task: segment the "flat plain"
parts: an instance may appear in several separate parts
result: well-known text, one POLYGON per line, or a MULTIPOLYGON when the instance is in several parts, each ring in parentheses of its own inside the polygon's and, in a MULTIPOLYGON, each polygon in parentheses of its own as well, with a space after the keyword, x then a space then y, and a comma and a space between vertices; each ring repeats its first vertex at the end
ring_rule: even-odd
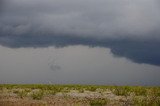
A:
POLYGON ((132 86, 119 86, 89 85, 66 85, 36 84, 0 84, 0 106, 160 106, 160 87, 156 87, 132 86))

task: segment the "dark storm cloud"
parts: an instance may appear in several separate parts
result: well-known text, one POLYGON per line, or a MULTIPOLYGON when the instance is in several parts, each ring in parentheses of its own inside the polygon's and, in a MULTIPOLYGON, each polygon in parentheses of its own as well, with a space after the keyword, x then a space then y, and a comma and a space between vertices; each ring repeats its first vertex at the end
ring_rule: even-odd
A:
POLYGON ((5 1, 4 3, 5 0, 0 0, 0 15, 1 13, 3 8, 1 8, 5 5, 5 1))
POLYGON ((104 39, 98 39, 85 37, 71 36, 48 36, 38 36, 40 37, 35 36, 31 36, 27 35, 29 36, 8 36, 0 37, 0 43, 1 45, 13 48, 28 47, 32 47, 36 48, 41 47, 50 47, 48 46, 63 47, 73 45, 84 45, 92 47, 103 47, 110 48, 112 53, 117 56, 120 56, 125 57, 132 60, 133 61, 139 63, 146 63, 154 65, 160 65, 160 59, 159 61, 160 55, 160 51, 159 46, 160 44, 159 40, 152 39, 150 40, 141 40, 123 39, 108 39, 110 38, 104 39))
POLYGON ((6 0, 5 6, 3 6, 3 16, 0 17, 0 31, 2 34, 13 35, 24 35, 28 34, 33 35, 44 35, 48 34, 53 35, 61 35, 66 34, 76 36, 83 36, 99 38, 114 37, 112 38, 126 37, 137 38, 135 37, 142 38, 159 37, 160 18, 160 3, 156 0, 133 0, 135 1, 127 0, 98 0, 100 1, 94 0, 44 0, 6 0), (153 32, 157 32, 154 35, 153 32))
POLYGON ((6 4, 2 6, 2 14, 0 17, 0 44, 4 46, 15 48, 22 47, 46 47, 51 46, 62 47, 72 45, 87 45, 92 47, 97 46, 110 48, 112 53, 118 56, 122 56, 130 59, 136 62, 141 63, 146 63, 156 65, 160 65, 160 51, 158 47, 160 44, 160 8, 160 4, 158 0, 133 0, 135 1, 127 0, 75 0, 23 0, 6 0, 6 4))

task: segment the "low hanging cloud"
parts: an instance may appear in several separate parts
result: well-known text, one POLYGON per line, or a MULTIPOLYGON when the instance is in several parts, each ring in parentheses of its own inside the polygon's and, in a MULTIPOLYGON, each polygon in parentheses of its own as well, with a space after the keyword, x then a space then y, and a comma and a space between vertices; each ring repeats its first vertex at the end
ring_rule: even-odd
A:
POLYGON ((118 56, 123 56, 128 58, 136 62, 141 63, 147 63, 155 65, 160 65, 159 57, 160 59, 160 51, 158 47, 160 44, 160 8, 160 4, 159 0, 94 0, 32 0, 7 0, 1 2, 0 15, 0 44, 4 46, 15 48, 22 47, 46 47, 51 46, 62 47, 72 45, 82 45, 106 47, 111 49, 112 53, 118 56))

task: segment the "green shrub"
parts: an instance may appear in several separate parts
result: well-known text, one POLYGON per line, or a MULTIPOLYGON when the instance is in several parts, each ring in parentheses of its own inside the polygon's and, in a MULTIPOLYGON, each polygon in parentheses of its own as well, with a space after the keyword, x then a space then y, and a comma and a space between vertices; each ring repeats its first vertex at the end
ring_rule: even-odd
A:
POLYGON ((57 93, 53 90, 50 90, 46 92, 51 95, 55 95, 57 93))
POLYGON ((89 87, 88 85, 87 90, 94 92, 95 90, 96 92, 97 87, 92 87, 94 86, 89 87))
POLYGON ((33 99, 37 100, 41 100, 43 98, 44 92, 42 90, 38 90, 40 91, 33 92, 31 96, 32 96, 33 99))
POLYGON ((19 98, 23 98, 26 97, 28 93, 24 90, 20 90, 18 91, 14 91, 14 93, 15 93, 19 96, 21 97, 19 98))
POLYGON ((78 89, 79 93, 84 93, 84 89, 79 89, 79 91, 78 89))
POLYGON ((134 106, 160 106, 160 99, 156 97, 156 98, 148 96, 146 97, 141 98, 143 97, 135 97, 133 100, 134 106))
POLYGON ((134 87, 132 91, 135 93, 136 96, 146 96, 147 90, 147 88, 141 87, 135 87, 135 89, 134 87))
POLYGON ((113 90, 112 90, 115 95, 120 96, 125 96, 129 95, 130 91, 130 87, 124 86, 125 87, 115 86, 113 90))

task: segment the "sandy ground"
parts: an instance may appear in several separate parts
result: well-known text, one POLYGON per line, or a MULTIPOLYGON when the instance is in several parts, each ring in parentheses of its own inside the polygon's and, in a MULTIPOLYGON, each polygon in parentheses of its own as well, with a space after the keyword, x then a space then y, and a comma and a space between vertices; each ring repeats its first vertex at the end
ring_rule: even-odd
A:
MULTIPOLYGON (((34 100, 29 96, 21 98, 17 95, 13 93, 1 93, 0 96, 0 106, 90 106, 90 100, 93 100, 99 98, 106 99, 106 98, 110 101, 104 106, 127 106, 127 104, 129 99, 123 96, 117 96, 112 93, 113 92, 107 91, 106 91, 102 93, 97 92, 85 91, 82 93, 77 92, 79 91, 73 90, 67 93, 58 93, 54 95, 44 95, 42 99, 40 100, 34 100)), ((129 106, 129 103, 128 105, 129 106)))

